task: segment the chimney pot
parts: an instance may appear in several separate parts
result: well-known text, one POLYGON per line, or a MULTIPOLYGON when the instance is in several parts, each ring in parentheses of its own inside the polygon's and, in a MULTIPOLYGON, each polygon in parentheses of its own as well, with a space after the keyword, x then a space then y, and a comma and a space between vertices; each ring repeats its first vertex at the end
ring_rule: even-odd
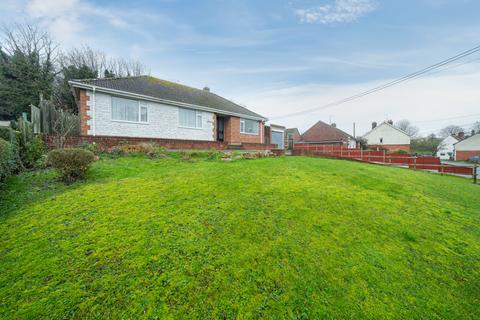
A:
POLYGON ((377 126, 377 122, 372 122, 372 129, 375 129, 377 126))
POLYGON ((203 90, 207 92, 210 92, 210 88, 208 87, 204 87, 203 90))
POLYGON ((336 128, 336 123, 332 123, 331 126, 335 128, 336 128))
POLYGON ((393 120, 388 120, 387 122, 388 124, 393 125, 393 120))
POLYGON ((465 134, 463 131, 458 133, 458 138, 460 139, 464 139, 465 135, 465 134))

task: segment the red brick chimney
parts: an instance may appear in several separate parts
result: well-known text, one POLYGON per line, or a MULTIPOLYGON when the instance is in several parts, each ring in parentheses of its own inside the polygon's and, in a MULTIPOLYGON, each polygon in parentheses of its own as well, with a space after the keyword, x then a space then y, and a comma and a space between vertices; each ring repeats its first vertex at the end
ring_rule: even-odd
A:
POLYGON ((465 138, 465 134, 462 130, 462 132, 459 132, 457 135, 457 137, 461 140, 463 140, 465 138))

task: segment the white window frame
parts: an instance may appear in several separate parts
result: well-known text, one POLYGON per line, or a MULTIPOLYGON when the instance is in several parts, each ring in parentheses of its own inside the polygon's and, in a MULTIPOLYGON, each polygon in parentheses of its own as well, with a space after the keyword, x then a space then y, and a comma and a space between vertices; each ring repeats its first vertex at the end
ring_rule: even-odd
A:
POLYGON ((178 120, 179 126, 180 128, 195 129, 202 130, 203 128, 203 112, 200 110, 184 108, 179 107, 178 110, 178 120), (181 110, 187 110, 185 111, 195 112, 195 126, 182 125, 180 120, 180 116, 181 110), (200 124, 200 126, 197 125, 200 124))
POLYGON ((240 121, 240 132, 241 134, 254 135, 259 135, 260 130, 259 126, 260 128, 259 122, 255 120, 241 118, 240 121), (256 129, 257 128, 255 133, 245 132, 245 123, 246 119, 248 121, 252 121, 257 123, 256 129))
POLYGON ((149 114, 149 107, 147 102, 138 100, 115 96, 111 96, 111 121, 118 122, 131 123, 144 124, 148 124, 149 114), (118 98, 127 100, 136 101, 138 108, 138 116, 137 121, 128 120, 114 119, 113 114, 113 100, 114 98, 118 98), (147 110, 146 115, 146 121, 142 121, 141 116, 141 112, 144 107, 147 110))

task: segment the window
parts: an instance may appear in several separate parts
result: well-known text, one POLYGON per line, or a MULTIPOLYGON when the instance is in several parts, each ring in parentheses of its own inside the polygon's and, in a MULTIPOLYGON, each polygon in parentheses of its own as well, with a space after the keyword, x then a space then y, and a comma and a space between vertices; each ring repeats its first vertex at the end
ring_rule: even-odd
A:
POLYGON ((141 102, 134 100, 117 97, 112 97, 112 120, 124 121, 139 122, 148 122, 148 107, 145 102, 141 102))
POLYGON ((380 143, 383 143, 383 138, 380 138, 380 143))
POLYGON ((202 128, 202 112, 197 110, 193 110, 189 109, 179 108, 179 122, 180 126, 184 127, 193 128, 202 128))
POLYGON ((140 103, 140 121, 143 122, 148 122, 148 109, 147 105, 141 102, 140 103))
POLYGON ((240 131, 241 133, 252 134, 258 134, 259 126, 258 121, 251 120, 247 119, 241 119, 240 122, 240 131))

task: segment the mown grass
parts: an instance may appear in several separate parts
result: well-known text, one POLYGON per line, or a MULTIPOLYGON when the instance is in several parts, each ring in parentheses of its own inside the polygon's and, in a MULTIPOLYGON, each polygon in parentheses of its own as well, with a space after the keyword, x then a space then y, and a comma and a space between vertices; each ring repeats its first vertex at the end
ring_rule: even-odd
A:
POLYGON ((89 173, 88 182, 66 186, 57 182, 52 171, 25 174, 12 179, 3 193, 0 220, 0 318, 5 319, 101 319, 180 319, 259 319, 474 319, 479 317, 480 293, 480 188, 465 179, 337 160, 293 157, 226 162, 202 160, 184 161, 177 158, 150 160, 140 156, 116 159, 105 159, 96 163, 89 173))

